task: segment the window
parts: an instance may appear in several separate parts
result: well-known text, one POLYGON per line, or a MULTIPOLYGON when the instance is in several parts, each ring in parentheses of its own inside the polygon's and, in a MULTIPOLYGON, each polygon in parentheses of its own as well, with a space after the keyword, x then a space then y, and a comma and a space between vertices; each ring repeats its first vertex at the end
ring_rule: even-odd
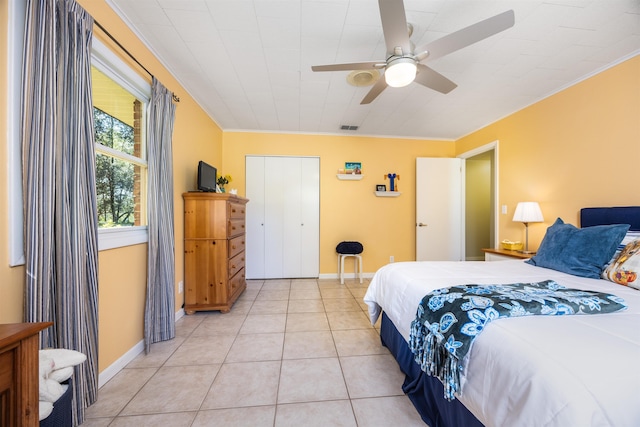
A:
POLYGON ((96 188, 99 230, 99 246, 100 250, 141 243, 148 241, 147 232, 146 190, 147 184, 146 137, 147 106, 150 96, 150 84, 141 77, 95 38, 93 42, 92 75, 96 162, 96 188))
POLYGON ((146 225, 145 196, 147 168, 144 139, 144 116, 145 104, 136 98, 94 67, 92 67, 92 75, 96 153, 96 186, 99 228, 126 227, 146 225))

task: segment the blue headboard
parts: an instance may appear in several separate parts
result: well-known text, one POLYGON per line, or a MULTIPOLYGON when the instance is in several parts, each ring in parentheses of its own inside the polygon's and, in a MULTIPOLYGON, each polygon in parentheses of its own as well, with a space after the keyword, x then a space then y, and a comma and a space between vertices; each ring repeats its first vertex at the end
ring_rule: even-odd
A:
POLYGON ((580 226, 585 227, 598 225, 621 224, 630 224, 630 230, 640 230, 640 206, 629 206, 625 207, 603 207, 583 208, 580 212, 580 226))

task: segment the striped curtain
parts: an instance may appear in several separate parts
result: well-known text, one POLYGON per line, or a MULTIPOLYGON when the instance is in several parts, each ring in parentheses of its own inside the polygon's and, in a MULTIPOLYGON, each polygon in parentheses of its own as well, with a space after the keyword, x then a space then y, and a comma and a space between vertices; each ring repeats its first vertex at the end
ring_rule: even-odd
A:
POLYGON ((175 106, 172 101, 172 95, 154 76, 153 81, 149 120, 148 145, 148 232, 149 236, 148 247, 148 270, 144 328, 145 352, 149 352, 151 343, 168 340, 175 337, 175 292, 174 288, 175 272, 173 190, 172 151, 172 137, 175 112, 175 106))
POLYGON ((87 356, 86 362, 76 367, 74 377, 73 419, 76 426, 84 421, 84 409, 96 400, 98 385, 98 334, 97 233, 98 227, 95 188, 95 164, 90 67, 93 20, 74 0, 28 0, 25 34, 22 97, 22 126, 25 251, 26 282, 25 287, 25 322, 53 321, 54 325, 41 333, 41 346, 78 350, 87 356))

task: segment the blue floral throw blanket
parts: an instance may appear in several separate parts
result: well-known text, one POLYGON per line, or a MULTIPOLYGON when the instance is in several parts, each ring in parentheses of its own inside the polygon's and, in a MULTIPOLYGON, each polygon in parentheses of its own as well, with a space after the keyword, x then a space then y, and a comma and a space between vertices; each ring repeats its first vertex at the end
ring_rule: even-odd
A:
POLYGON ((503 318, 536 315, 560 315, 609 313, 625 309, 626 305, 623 299, 612 295, 564 287, 551 280, 541 282, 491 285, 481 285, 475 284, 455 286, 432 291, 423 298, 417 310, 416 319, 412 322, 410 334, 410 346, 416 361, 424 372, 440 379, 444 386, 444 397, 449 400, 455 399, 454 394, 459 391, 464 358, 470 350, 474 340, 491 321, 503 318))

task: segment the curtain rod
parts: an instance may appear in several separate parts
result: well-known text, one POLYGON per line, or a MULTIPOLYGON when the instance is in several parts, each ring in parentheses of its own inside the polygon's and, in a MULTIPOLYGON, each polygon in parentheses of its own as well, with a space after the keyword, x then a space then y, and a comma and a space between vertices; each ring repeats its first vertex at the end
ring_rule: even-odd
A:
MULTIPOLYGON (((150 76, 153 78, 155 76, 141 63, 113 36, 98 22, 94 20, 95 25, 101 29, 121 50, 125 53, 139 66, 150 76)), ((181 99, 172 92, 172 97, 173 101, 179 103, 181 99)))

